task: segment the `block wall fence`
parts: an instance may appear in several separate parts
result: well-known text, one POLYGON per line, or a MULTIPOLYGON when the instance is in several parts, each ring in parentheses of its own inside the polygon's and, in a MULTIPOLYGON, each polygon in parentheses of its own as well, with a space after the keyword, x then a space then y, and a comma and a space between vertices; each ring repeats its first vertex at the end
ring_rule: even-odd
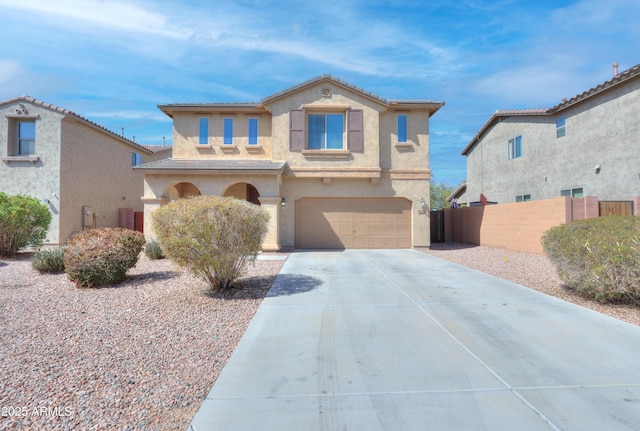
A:
MULTIPOLYGON (((540 254, 544 254, 541 242, 541 237, 549 228, 563 224, 573 220, 599 217, 599 202, 598 197, 589 196, 581 198, 573 198, 563 196, 550 199, 515 203, 457 208, 444 210, 444 242, 457 242, 503 248, 540 254)), ((634 213, 637 214, 640 197, 632 198, 633 202, 634 213)))

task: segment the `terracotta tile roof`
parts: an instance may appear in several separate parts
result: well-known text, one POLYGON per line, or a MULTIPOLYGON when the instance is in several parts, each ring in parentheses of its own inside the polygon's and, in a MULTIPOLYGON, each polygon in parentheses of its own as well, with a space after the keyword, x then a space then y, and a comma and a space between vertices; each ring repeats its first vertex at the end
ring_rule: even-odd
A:
POLYGON ((495 124, 501 120, 499 118, 517 116, 540 116, 555 115, 581 102, 613 88, 627 81, 640 76, 640 65, 637 65, 619 74, 611 79, 567 100, 564 100, 559 104, 551 108, 528 109, 516 110, 499 110, 495 112, 479 130, 477 133, 463 149, 460 155, 467 155, 471 150, 479 141, 482 135, 495 124))
POLYGON ((44 102, 29 96, 24 95, 1 102, 0 105, 4 105, 13 103, 24 102, 43 107, 50 110, 74 117, 86 125, 99 131, 128 145, 147 153, 151 153, 151 151, 143 146, 132 141, 100 125, 65 108, 62 108, 52 104, 44 102))

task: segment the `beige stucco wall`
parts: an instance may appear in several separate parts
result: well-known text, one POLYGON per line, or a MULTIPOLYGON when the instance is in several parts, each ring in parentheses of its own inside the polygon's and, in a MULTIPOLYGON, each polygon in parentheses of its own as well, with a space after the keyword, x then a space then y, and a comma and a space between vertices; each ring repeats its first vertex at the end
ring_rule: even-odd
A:
POLYGON ((67 117, 62 123, 60 168, 61 172, 61 212, 60 241, 66 241, 71 234, 82 230, 82 206, 90 206, 96 216, 95 227, 117 227, 119 223, 118 208, 132 208, 136 211, 144 211, 141 197, 143 193, 143 174, 134 173, 131 167, 131 153, 135 149, 71 117, 67 117))
POLYGON ((60 222, 61 203, 59 199, 60 195, 60 171, 59 167, 60 157, 59 151, 60 139, 60 121, 63 115, 42 107, 24 102, 16 102, 0 107, 0 156, 7 156, 9 141, 9 121, 4 114, 14 114, 19 104, 24 105, 30 115, 37 115, 36 123, 36 142, 35 151, 39 159, 36 163, 28 162, 0 162, 0 191, 11 195, 18 194, 28 195, 43 200, 47 198, 52 217, 45 243, 59 243, 58 233, 60 222))
POLYGON ((189 113, 179 112, 174 114, 173 158, 196 159, 240 159, 244 158, 259 159, 271 159, 271 117, 267 111, 247 113, 229 113, 213 111, 215 112, 201 112, 189 113), (224 118, 233 118, 234 124, 233 145, 223 145, 223 124, 224 118), (200 117, 209 118, 209 142, 206 146, 199 144, 199 121, 200 117), (248 122, 250 118, 258 118, 258 145, 248 145, 248 122))

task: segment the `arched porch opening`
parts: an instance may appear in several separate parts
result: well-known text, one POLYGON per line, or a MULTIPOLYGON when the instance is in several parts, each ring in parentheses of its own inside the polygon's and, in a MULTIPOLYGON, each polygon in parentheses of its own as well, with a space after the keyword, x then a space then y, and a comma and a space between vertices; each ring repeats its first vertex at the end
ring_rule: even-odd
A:
POLYGON ((229 186, 223 194, 224 197, 234 197, 238 199, 245 200, 254 204, 260 206, 261 204, 259 199, 260 195, 256 187, 249 183, 241 182, 229 186))
POLYGON ((202 195, 201 194, 200 190, 193 184, 189 182, 181 182, 168 187, 164 192, 163 195, 165 197, 170 201, 185 198, 202 195))

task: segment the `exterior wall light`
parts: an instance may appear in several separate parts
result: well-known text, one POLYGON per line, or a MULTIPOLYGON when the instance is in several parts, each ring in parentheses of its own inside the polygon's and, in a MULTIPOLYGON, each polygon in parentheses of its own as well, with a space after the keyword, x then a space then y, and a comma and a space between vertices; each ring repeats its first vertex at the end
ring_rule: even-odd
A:
POLYGON ((286 202, 285 197, 282 197, 280 205, 283 207, 285 207, 286 206, 286 202))
POLYGON ((426 205, 426 203, 424 199, 424 197, 421 197, 419 201, 419 205, 424 209, 426 205))

